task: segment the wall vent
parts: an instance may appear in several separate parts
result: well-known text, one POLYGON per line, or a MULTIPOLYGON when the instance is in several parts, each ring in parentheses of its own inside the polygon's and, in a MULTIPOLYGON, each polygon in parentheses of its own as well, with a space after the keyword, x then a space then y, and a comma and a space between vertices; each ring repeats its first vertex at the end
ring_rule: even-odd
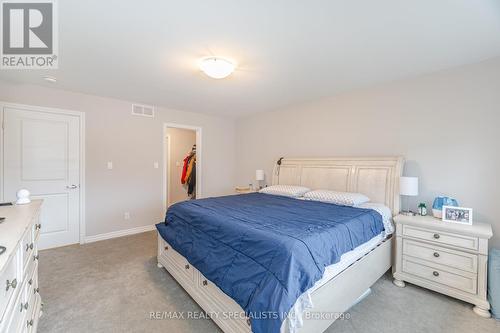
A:
POLYGON ((154 117, 154 107, 150 105, 133 104, 132 107, 132 115, 139 116, 150 117, 154 117))

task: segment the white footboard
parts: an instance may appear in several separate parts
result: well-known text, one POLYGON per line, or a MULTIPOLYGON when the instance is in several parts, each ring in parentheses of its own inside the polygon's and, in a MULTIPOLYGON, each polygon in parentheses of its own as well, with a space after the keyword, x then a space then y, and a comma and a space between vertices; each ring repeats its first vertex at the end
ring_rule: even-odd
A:
MULTIPOLYGON (((357 261, 324 285, 310 294, 315 308, 307 310, 304 314, 304 326, 297 332, 304 333, 316 333, 325 331, 336 319, 335 315, 347 311, 356 300, 384 274, 391 266, 391 250, 392 238, 382 243, 369 253, 357 261), (325 317, 319 318, 320 313, 327 314, 325 317)), ((246 333, 251 332, 250 322, 244 315, 243 309, 231 298, 224 293, 214 284, 203 276, 196 268, 192 267, 184 257, 177 252, 158 234, 158 264, 165 267, 168 271, 225 333, 246 333)), ((281 332, 288 332, 288 323, 286 320, 282 326, 281 332)))

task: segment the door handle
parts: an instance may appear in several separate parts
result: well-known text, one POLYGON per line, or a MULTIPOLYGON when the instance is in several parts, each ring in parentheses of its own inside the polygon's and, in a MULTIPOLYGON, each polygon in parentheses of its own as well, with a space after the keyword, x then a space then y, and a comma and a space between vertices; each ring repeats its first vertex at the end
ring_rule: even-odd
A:
POLYGON ((66 189, 76 189, 80 186, 76 185, 70 185, 66 186, 66 189))

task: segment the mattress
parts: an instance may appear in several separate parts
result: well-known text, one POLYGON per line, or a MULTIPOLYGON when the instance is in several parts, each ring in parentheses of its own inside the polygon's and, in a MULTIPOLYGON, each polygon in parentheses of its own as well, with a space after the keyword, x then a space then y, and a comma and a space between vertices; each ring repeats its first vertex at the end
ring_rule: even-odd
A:
POLYGON ((305 310, 314 307, 311 297, 312 293, 321 287, 339 274, 347 268, 372 250, 386 239, 385 233, 381 233, 370 240, 360 245, 354 249, 343 254, 340 261, 326 267, 322 278, 315 283, 314 286, 309 289, 300 296, 292 308, 290 309, 288 317, 288 322, 284 321, 284 325, 288 323, 288 332, 293 333, 303 325, 302 315, 305 310))

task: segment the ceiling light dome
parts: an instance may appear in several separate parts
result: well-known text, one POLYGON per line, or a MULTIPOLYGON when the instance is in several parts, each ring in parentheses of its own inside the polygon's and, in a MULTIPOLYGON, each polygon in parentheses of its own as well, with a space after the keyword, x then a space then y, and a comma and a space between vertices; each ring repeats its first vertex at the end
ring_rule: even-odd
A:
POLYGON ((215 79, 221 79, 226 77, 230 75, 235 69, 235 64, 228 60, 220 57, 206 57, 208 58, 203 58, 200 62, 199 66, 202 71, 208 76, 215 79))

